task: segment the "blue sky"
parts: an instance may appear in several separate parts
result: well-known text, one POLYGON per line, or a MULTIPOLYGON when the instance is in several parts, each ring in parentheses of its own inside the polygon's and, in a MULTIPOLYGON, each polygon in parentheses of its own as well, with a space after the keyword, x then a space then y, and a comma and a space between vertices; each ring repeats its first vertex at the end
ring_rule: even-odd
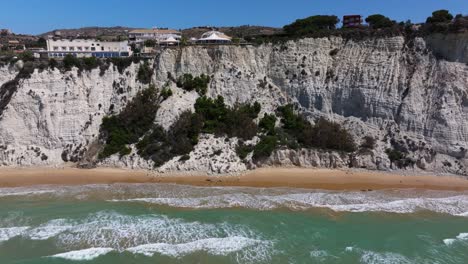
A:
POLYGON ((359 14, 366 15, 380 13, 399 21, 410 19, 414 22, 421 22, 435 10, 440 9, 448 9, 454 14, 462 13, 468 15, 468 0, 233 0, 229 1, 217 0, 0 0, 1 13, 0 18, 0 28, 9 28, 18 33, 24 33, 37 34, 59 28, 72 28, 88 26, 110 26, 151 27, 155 26, 179 29, 195 26, 209 25, 214 26, 260 25, 280 27, 291 22, 295 19, 317 14, 334 14, 340 17, 345 14, 359 14))

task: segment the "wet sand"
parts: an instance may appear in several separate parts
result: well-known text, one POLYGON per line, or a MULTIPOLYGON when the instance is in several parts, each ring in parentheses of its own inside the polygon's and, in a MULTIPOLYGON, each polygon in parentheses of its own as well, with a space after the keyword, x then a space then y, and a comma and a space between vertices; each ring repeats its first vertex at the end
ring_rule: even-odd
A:
POLYGON ((355 170, 343 170, 296 168, 267 168, 250 171, 237 175, 212 176, 199 174, 193 175, 159 174, 148 171, 105 168, 89 169, 63 168, 26 168, 22 169, 0 168, 0 187, 13 187, 37 185, 48 185, 53 184, 64 185, 106 184, 119 183, 169 183, 202 186, 232 186, 255 187, 284 187, 338 190, 359 190, 402 189, 407 188, 441 190, 455 190, 459 191, 468 190, 468 180, 463 178, 447 176, 432 176, 426 175, 420 176, 414 175, 408 176, 390 173, 355 170))

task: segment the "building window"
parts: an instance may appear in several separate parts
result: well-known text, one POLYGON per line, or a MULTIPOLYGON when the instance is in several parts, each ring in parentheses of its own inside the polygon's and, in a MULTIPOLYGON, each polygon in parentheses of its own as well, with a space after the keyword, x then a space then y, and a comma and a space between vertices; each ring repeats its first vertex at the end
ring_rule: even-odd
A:
POLYGON ((91 51, 95 51, 97 49, 95 47, 91 47, 91 51))
POLYGON ((77 47, 78 52, 79 51, 82 51, 82 47, 77 47))
POLYGON ((58 51, 59 49, 59 47, 53 47, 54 52, 55 51, 58 51))
POLYGON ((85 47, 85 50, 88 51, 89 49, 89 47, 85 47))
POLYGON ((67 49, 67 47, 62 47, 62 51, 66 51, 67 49))
POLYGON ((74 47, 69 47, 70 51, 74 51, 75 50, 74 47))

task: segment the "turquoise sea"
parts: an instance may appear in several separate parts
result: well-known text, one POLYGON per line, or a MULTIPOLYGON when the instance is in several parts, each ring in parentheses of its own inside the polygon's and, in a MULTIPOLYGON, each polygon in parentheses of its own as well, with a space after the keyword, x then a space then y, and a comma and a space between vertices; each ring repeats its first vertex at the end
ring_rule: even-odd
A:
POLYGON ((270 189, 248 188, 217 188, 154 184, 115 184, 111 185, 67 186, 43 186, 0 189, 0 264, 75 263, 214 263, 399 263, 468 263, 468 193, 412 190, 397 190, 358 192, 348 192, 279 188, 270 189))

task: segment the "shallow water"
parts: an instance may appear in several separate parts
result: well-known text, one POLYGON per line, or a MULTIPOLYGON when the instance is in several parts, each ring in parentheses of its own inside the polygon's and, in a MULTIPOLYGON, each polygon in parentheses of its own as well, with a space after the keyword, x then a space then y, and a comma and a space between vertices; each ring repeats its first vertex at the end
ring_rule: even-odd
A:
POLYGON ((115 185, 64 186, 48 186, 0 189, 0 263, 207 263, 468 263, 468 193, 406 190, 402 191, 343 192, 278 188, 270 189, 248 188, 216 188, 153 184, 113 184, 115 185))

